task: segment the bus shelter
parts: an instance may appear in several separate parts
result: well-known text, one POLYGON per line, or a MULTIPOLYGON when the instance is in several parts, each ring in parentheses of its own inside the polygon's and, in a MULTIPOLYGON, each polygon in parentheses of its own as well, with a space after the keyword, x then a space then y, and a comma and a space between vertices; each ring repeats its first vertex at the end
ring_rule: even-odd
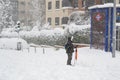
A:
MULTIPOLYGON (((90 41, 91 47, 91 48, 93 47, 99 49, 105 50, 106 52, 110 51, 111 53, 112 49, 112 44, 113 30, 114 26, 113 28, 113 4, 112 3, 101 5, 97 5, 90 7, 89 6, 91 18, 91 34, 90 38, 91 42, 90 41)), ((117 5, 116 12, 117 16, 116 21, 119 22, 120 22, 120 5, 117 5)))

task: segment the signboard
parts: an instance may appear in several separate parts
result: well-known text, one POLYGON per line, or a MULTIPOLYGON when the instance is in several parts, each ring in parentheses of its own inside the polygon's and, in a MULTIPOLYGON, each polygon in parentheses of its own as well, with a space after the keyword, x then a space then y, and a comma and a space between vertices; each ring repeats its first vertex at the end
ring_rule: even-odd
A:
POLYGON ((105 48, 104 44, 105 46, 105 36, 106 22, 106 14, 105 10, 101 10, 97 11, 99 10, 94 10, 91 15, 91 19, 92 23, 91 21, 92 27, 91 26, 92 33, 91 31, 92 37, 92 46, 95 48, 100 49, 104 49, 105 48))
MULTIPOLYGON (((113 46, 112 47, 113 40, 112 42, 113 38, 113 29, 117 27, 113 26, 113 12, 114 14, 113 9, 113 7, 108 5, 109 4, 105 4, 103 5, 96 5, 92 7, 89 8, 91 12, 91 47, 93 47, 99 49, 103 49, 103 50, 112 52, 113 46)), ((119 23, 120 23, 120 7, 118 6, 117 5, 116 12, 116 22, 119 23)), ((118 44, 117 42, 116 46, 116 48, 118 44)), ((117 36, 116 37, 117 39, 117 36)))

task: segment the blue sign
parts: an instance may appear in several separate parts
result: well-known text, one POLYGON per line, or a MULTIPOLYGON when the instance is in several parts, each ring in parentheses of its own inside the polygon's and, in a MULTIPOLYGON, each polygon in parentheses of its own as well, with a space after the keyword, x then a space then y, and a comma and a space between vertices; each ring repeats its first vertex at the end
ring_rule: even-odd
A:
MULTIPOLYGON (((113 30, 113 7, 106 7, 102 8, 95 8, 91 9, 91 47, 97 48, 98 49, 102 49, 106 51, 110 51, 111 53, 112 49, 112 44, 113 30)), ((117 14, 116 21, 119 22, 120 22, 120 8, 117 7, 116 14, 117 14)))

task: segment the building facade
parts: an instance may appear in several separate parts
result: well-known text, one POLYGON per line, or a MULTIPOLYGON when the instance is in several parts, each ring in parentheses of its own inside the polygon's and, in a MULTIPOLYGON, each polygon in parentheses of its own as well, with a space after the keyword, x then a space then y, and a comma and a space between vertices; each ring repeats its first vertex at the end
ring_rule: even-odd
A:
POLYGON ((120 0, 116 0, 116 3, 119 4, 120 4, 120 0))
MULTIPOLYGON (((56 25, 57 26, 60 26, 65 23, 67 23, 68 19, 68 15, 71 14, 69 13, 73 11, 69 8, 63 9, 62 0, 46 0, 46 23, 49 23, 54 29, 56 25), (63 17, 65 21, 62 21, 63 17)), ((70 2, 69 4, 66 5, 69 6, 70 6, 70 2)))
MULTIPOLYGON (((106 3, 107 2, 113 2, 113 0, 73 0, 73 2, 70 2, 70 0, 45 0, 45 6, 43 7, 46 7, 45 12, 46 17, 45 18, 45 23, 48 23, 48 21, 50 25, 54 27, 53 28, 56 26, 63 26, 63 25, 68 23, 69 18, 70 14, 74 11, 85 11, 86 8, 93 5, 106 3)), ((13 9, 12 11, 13 15, 13 19, 15 22, 19 20, 22 24, 26 26, 30 26, 34 24, 32 23, 35 23, 36 20, 34 16, 33 15, 34 8, 33 10, 32 7, 33 9, 32 4, 31 2, 34 0, 10 0, 12 5, 13 5, 13 9)), ((116 0, 116 1, 119 5, 120 1, 120 0, 116 0)))
POLYGON ((101 0, 85 0, 86 9, 88 9, 88 7, 99 4, 102 4, 104 2, 101 0))
POLYGON ((10 0, 10 5, 12 5, 12 9, 11 12, 12 16, 12 20, 16 23, 18 20, 18 0, 10 0))
POLYGON ((46 23, 49 22, 49 23, 53 28, 58 27, 64 27, 64 24, 67 24, 69 19, 70 14, 75 11, 84 11, 90 6, 97 4, 102 4, 101 0, 70 0, 72 1, 68 0, 46 0, 46 23))
POLYGON ((22 24, 22 25, 29 26, 34 26, 37 20, 41 21, 40 20, 43 22, 41 23, 45 23, 45 18, 44 20, 45 12, 44 14, 45 10, 45 1, 43 0, 18 0, 18 10, 19 16, 18 14, 19 20, 22 24), (41 18, 42 16, 42 20, 41 18))
POLYGON ((30 0, 10 0, 10 3, 12 7, 11 14, 12 14, 12 18, 16 25, 17 21, 19 21, 23 24, 21 25, 29 26, 31 22, 30 21, 34 20, 32 19, 29 11, 31 7, 29 6, 30 4, 30 0))
POLYGON ((63 26, 63 25, 68 23, 69 17, 69 15, 75 10, 79 10, 77 9, 84 10, 85 9, 84 6, 81 6, 82 2, 81 3, 82 0, 76 0, 75 4, 74 2, 76 9, 73 9, 71 2, 68 0, 46 0, 46 24, 48 21, 50 25, 54 28, 59 26, 59 27, 63 26), (79 1, 79 5, 78 6, 78 1, 79 1))
POLYGON ((32 21, 34 20, 30 11, 31 9, 31 0, 19 0, 18 3, 18 15, 19 19, 18 19, 21 23, 23 25, 28 26, 32 25, 32 21))

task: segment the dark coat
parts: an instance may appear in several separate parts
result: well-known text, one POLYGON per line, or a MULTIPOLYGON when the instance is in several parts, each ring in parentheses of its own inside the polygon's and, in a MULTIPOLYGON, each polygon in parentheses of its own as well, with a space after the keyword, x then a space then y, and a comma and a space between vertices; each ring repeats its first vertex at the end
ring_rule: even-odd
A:
POLYGON ((73 53, 74 51, 74 45, 73 45, 71 40, 67 40, 69 41, 65 44, 66 53, 73 53))

